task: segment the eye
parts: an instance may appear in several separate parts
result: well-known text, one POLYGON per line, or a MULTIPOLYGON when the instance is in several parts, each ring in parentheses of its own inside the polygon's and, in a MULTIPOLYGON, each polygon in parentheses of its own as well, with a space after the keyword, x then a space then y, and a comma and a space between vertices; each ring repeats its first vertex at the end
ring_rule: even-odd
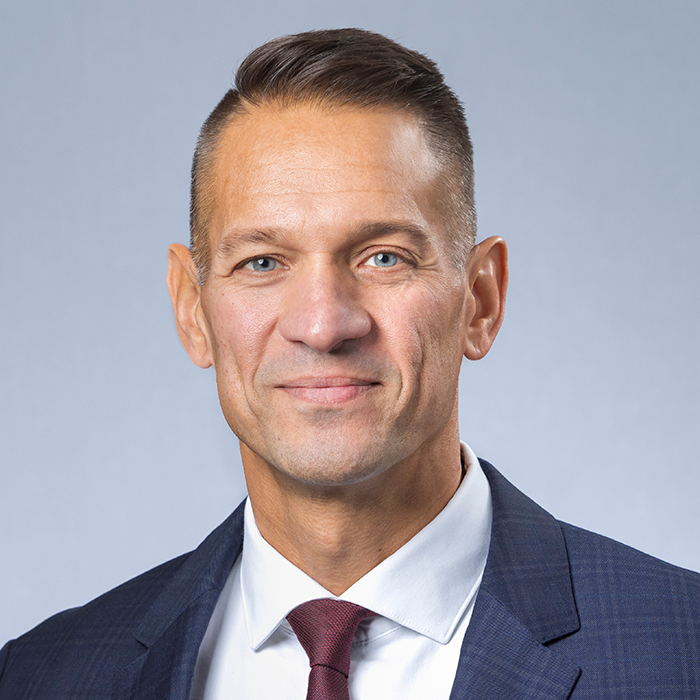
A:
POLYGON ((368 266, 383 267, 394 267, 399 261, 399 257, 395 254, 387 252, 381 252, 371 256, 367 261, 368 266))
POLYGON ((274 258, 266 257, 260 257, 248 261, 243 267, 250 269, 257 272, 263 272, 275 270, 279 264, 274 258))

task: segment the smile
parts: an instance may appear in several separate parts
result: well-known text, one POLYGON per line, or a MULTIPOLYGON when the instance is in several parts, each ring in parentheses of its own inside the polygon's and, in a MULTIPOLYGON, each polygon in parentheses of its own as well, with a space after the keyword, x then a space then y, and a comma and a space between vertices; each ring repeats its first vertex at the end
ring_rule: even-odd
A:
POLYGON ((380 385, 376 382, 350 377, 309 377, 294 380, 276 387, 283 390, 287 395, 305 402, 326 405, 335 405, 344 403, 366 395, 373 388, 380 385))

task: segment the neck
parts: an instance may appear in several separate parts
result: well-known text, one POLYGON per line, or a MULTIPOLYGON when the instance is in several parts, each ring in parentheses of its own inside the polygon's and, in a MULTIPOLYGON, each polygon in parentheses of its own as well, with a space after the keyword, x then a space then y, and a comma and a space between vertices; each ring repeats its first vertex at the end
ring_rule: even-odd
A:
POLYGON ((406 543, 436 516, 453 496, 462 478, 462 470, 457 432, 424 445, 412 455, 379 474, 359 483, 327 487, 299 483, 268 463, 241 443, 241 449, 251 503, 258 528, 266 541, 291 562, 333 594, 340 595, 359 579, 406 543))

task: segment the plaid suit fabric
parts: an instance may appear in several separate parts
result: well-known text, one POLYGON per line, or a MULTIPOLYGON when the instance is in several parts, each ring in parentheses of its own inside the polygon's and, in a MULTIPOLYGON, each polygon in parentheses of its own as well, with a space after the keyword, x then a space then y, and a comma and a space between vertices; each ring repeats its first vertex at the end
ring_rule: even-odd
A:
POLYGON ((116 588, 82 607, 60 613, 6 646, 0 653, 0 700, 95 700, 112 699, 187 700, 198 650, 221 590, 242 546, 243 509, 242 505, 203 542, 198 549, 164 564, 116 588))
POLYGON ((472 689, 462 697, 513 699, 570 698, 577 700, 698 700, 700 696, 700 575, 675 567, 607 538, 558 522, 511 485, 488 463, 481 462, 492 488, 494 508, 491 550, 472 620, 466 634, 452 700, 461 698, 456 686, 472 689))
MULTIPOLYGON (((700 700, 700 575, 666 564, 618 543, 556 521, 511 485, 485 461, 482 465, 491 485, 494 511, 490 556, 465 638, 450 700, 629 700, 700 700)), ((173 560, 117 588, 85 606, 55 616, 0 651, 0 700, 188 700, 197 653, 219 593, 243 543, 241 507, 194 552, 173 560)))
POLYGON ((562 525, 570 553, 574 594, 582 624, 579 632, 551 645, 559 654, 586 661, 576 698, 600 698, 599 688, 606 688, 607 697, 631 700, 650 698, 657 700, 699 699, 700 692, 700 576, 668 565, 604 537, 590 538, 589 533, 569 525, 562 525), (587 649, 598 649, 594 659, 587 649))

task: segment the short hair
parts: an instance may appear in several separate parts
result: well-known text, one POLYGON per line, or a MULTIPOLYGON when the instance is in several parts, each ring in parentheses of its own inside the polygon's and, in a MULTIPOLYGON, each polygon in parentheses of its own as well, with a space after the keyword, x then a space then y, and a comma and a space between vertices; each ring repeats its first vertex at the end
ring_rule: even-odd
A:
POLYGON ((205 282, 209 272, 211 260, 209 229, 216 202, 212 175, 222 134, 235 117, 253 107, 270 104, 288 107, 304 103, 315 103, 332 107, 389 108, 410 113, 416 117, 426 136, 428 144, 443 168, 444 188, 439 202, 452 236, 454 261, 462 268, 475 241, 476 223, 473 178, 473 151, 462 106, 435 63, 422 54, 408 49, 380 34, 355 28, 312 31, 276 38, 255 49, 244 59, 236 73, 234 85, 225 95, 203 124, 195 150, 192 168, 190 218, 191 250, 201 285, 205 282))

